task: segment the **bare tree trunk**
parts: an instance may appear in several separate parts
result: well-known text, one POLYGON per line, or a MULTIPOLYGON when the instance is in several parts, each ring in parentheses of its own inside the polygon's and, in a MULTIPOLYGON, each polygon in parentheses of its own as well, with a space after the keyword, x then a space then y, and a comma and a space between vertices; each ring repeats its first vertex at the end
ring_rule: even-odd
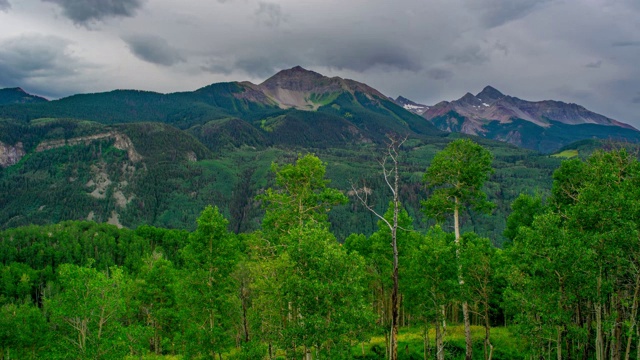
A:
POLYGON ((435 325, 436 335, 436 356, 437 360, 444 360, 444 344, 443 340, 444 336, 442 329, 441 331, 440 323, 440 319, 436 319, 435 325))
MULTIPOLYGON (((464 280, 462 272, 462 265, 460 261, 460 254, 461 250, 460 237, 459 208, 459 201, 457 197, 455 198, 454 217, 454 229, 455 233, 456 255, 458 262, 458 278, 461 288, 464 284, 464 280)), ((464 326, 465 340, 466 347, 465 356, 465 360, 472 360, 472 340, 471 336, 469 312, 468 302, 464 300, 462 305, 464 326)))
POLYGON ((485 360, 491 360, 494 348, 490 341, 490 330, 489 307, 488 303, 485 303, 484 309, 485 327, 485 341, 484 345, 485 351, 485 360))
POLYGON ((596 360, 604 360, 604 344, 602 328, 602 307, 600 298, 601 292, 601 282, 602 280, 600 275, 597 280, 597 288, 598 298, 595 303, 596 327, 596 360))
POLYGON ((556 346, 557 350, 557 358, 558 360, 562 360, 562 327, 558 326, 557 329, 557 342, 556 346))
POLYGON ((423 346, 424 360, 426 360, 430 357, 431 353, 430 355, 431 350, 429 342, 429 325, 428 321, 425 321, 424 343, 423 346))
POLYGON ((612 358, 614 360, 620 360, 622 353, 622 320, 623 322, 622 315, 622 305, 620 300, 622 296, 618 290, 618 296, 614 298, 615 300, 615 308, 617 313, 616 322, 614 328, 614 339, 615 344, 614 351, 612 358))
POLYGON ((640 292, 640 270, 636 275, 636 281, 633 299, 631 317, 631 323, 629 331, 629 335, 627 339, 627 344, 625 354, 625 360, 629 360, 630 356, 631 348, 631 344, 633 336, 630 334, 632 334, 637 322, 638 300, 638 296, 640 292))
POLYGON ((397 344, 399 313, 398 267, 398 252, 397 241, 398 215, 400 210, 399 193, 399 164, 398 159, 399 155, 398 151, 406 139, 400 141, 389 136, 390 143, 387 148, 387 153, 380 163, 383 171, 384 180, 392 192, 393 198, 393 218, 391 222, 387 220, 384 216, 377 213, 368 203, 366 197, 366 190, 364 197, 359 194, 363 191, 356 189, 352 184, 352 190, 355 195, 366 208, 387 225, 391 232, 391 245, 393 253, 393 264, 392 275, 393 285, 391 297, 391 329, 389 343, 389 358, 392 360, 397 360, 397 344), (387 169, 387 160, 393 162, 387 169))

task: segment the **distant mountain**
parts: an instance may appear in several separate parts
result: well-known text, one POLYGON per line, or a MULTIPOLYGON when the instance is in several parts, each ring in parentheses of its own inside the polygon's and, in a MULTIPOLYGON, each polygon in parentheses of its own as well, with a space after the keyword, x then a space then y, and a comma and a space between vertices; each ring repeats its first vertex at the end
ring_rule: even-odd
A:
POLYGON ((307 70, 299 66, 290 69, 281 71, 276 74, 259 85, 255 87, 277 103, 282 108, 293 108, 301 110, 316 110, 321 106, 326 106, 342 94, 348 93, 355 97, 357 93, 365 95, 371 101, 386 99, 386 96, 365 84, 352 80, 335 77, 330 78, 315 72, 307 70))
POLYGON ((41 118, 63 118, 94 121, 107 125, 145 121, 166 123, 194 134, 212 150, 219 150, 228 146, 284 144, 303 146, 331 146, 344 143, 382 141, 387 133, 411 134, 415 136, 438 135, 443 133, 421 117, 402 108, 380 92, 365 84, 352 80, 325 76, 298 66, 279 72, 259 85, 244 81, 213 84, 194 91, 166 94, 134 90, 115 90, 110 92, 90 94, 80 94, 41 104, 13 104, 0 106, 0 117, 26 121, 41 118))
POLYGON ((443 101, 425 111, 422 116, 444 131, 465 133, 508 142, 515 145, 544 152, 552 152, 574 141, 591 138, 598 138, 633 141, 640 141, 640 132, 629 125, 590 111, 580 105, 549 100, 532 102, 506 95, 488 85, 477 95, 468 93, 459 99, 451 102, 443 101))
POLYGON ((21 88, 5 88, 0 90, 0 105, 13 104, 19 104, 38 103, 47 102, 48 100, 44 98, 37 96, 29 94, 21 88))
POLYGON ((413 102, 413 101, 406 98, 402 96, 399 96, 393 101, 397 104, 401 106, 405 109, 414 113, 420 115, 424 114, 430 107, 429 106, 413 102))

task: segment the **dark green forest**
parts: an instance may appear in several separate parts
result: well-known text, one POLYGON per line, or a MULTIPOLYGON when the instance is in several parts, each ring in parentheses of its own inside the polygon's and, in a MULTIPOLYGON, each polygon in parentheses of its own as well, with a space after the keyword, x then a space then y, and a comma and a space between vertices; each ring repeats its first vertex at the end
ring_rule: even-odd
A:
MULTIPOLYGON (((110 139, 30 154, 18 166, 3 169, 3 203, 16 209, 3 212, 4 229, 0 234, 0 359, 120 359, 124 358, 239 359, 285 358, 330 359, 621 359, 640 358, 640 331, 637 325, 640 288, 640 164, 634 151, 623 147, 601 150, 565 161, 487 142, 442 137, 441 142, 410 139, 384 147, 328 149, 311 154, 271 148, 238 150, 233 157, 218 158, 207 148, 176 148, 174 152, 156 152, 158 167, 131 162, 126 150, 116 149, 110 139), (134 185, 136 176, 145 176, 132 203, 146 215, 136 218, 121 209, 121 219, 130 228, 89 221, 60 221, 103 207, 102 217, 114 208, 112 195, 92 199, 52 179, 89 183, 92 166, 114 166, 104 173, 133 174, 127 179, 134 185), (12 199, 33 188, 43 189, 28 220, 22 220, 12 199), (47 197, 56 198, 63 193, 73 205, 39 209, 47 197), (43 211, 51 211, 53 224, 34 222, 43 211), (193 152, 199 161, 176 161, 184 152, 193 152), (202 194, 182 195, 181 188, 202 188, 202 194), (232 188, 229 192, 204 190, 225 183, 232 188), (43 165, 44 160, 77 165, 52 167, 43 165), (161 166, 173 157, 180 167, 161 166), (377 163, 361 161, 365 155, 382 161, 377 163), (207 183, 212 175, 221 179, 214 185, 207 183), (241 173, 238 184, 227 180, 241 173), (189 175, 168 176, 167 170, 189 175), (73 207, 79 214, 63 213, 73 207), (192 212, 196 221, 186 225, 192 212)), ((157 124, 132 125, 142 133, 164 136, 168 130, 157 124)))

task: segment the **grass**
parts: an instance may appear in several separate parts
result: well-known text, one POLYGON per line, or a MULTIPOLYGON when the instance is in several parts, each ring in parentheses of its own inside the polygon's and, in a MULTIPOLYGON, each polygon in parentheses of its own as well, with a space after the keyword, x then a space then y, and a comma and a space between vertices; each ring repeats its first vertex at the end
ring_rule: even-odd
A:
POLYGON ((573 149, 571 150, 565 150, 559 153, 551 155, 552 157, 561 158, 565 158, 567 159, 575 157, 579 155, 579 154, 578 150, 573 149))
MULTIPOLYGON (((494 347, 493 360, 505 359, 522 359, 523 345, 509 329, 504 327, 496 327, 491 329, 491 342, 494 347)), ((399 359, 423 359, 424 353, 424 328, 418 327, 409 327, 399 329, 398 342, 398 353, 399 359)), ((445 359, 464 359, 465 346, 464 329, 462 325, 448 325, 445 340, 445 359)), ((373 336, 369 342, 352 347, 352 354, 358 359, 384 359, 386 348, 384 335, 373 336)), ((473 343, 474 359, 483 359, 484 328, 479 326, 471 326, 473 343)), ((428 334, 431 358, 435 358, 435 329, 431 327, 428 334)))
MULTIPOLYGON (((505 327, 493 327, 491 331, 491 342, 494 347, 493 360, 524 359, 523 353, 523 345, 517 336, 505 327)), ((399 328, 398 343, 398 359, 424 359, 424 328, 418 326, 399 328)), ((386 348, 384 335, 372 336, 369 342, 355 344, 351 349, 351 353, 354 359, 385 359, 386 348)), ((465 348, 464 329, 462 325, 448 325, 445 340, 445 359, 464 359, 465 348)), ((473 359, 484 359, 483 347, 484 333, 484 328, 480 326, 471 326, 474 348, 473 359)), ((127 356, 126 360, 182 360, 184 356, 160 355, 147 354, 141 357, 127 356)), ((429 333, 430 354, 429 359, 435 359, 435 329, 431 326, 429 333)), ((223 354, 223 358, 233 358, 237 353, 237 348, 223 354)), ((284 359, 284 353, 278 352, 277 359, 284 359)))

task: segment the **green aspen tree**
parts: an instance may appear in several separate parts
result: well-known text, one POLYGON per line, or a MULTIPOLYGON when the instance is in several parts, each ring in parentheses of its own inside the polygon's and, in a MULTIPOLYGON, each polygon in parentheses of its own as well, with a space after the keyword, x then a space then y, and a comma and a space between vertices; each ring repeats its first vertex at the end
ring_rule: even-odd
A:
MULTIPOLYGON (((479 210, 490 209, 493 205, 488 202, 486 194, 482 191, 482 187, 493 171, 491 166, 492 156, 490 152, 469 139, 459 139, 450 143, 441 151, 437 153, 424 176, 424 181, 427 187, 433 191, 430 198, 422 202, 426 216, 442 219, 448 214, 453 213, 456 250, 456 256, 459 262, 461 249, 460 240, 460 211, 468 207, 479 210)), ((463 301, 462 305, 464 322, 466 347, 465 360, 472 360, 472 343, 470 327, 469 308, 467 301, 463 301)), ((460 286, 464 286, 465 276, 459 263, 459 280, 460 286)))

